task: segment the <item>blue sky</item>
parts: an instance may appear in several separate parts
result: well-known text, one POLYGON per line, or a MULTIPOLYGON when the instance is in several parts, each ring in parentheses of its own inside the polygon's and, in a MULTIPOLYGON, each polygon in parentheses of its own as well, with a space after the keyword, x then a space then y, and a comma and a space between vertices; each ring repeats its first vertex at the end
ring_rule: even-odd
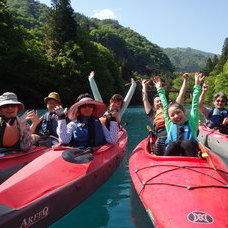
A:
MULTIPOLYGON (((145 37, 150 41, 164 48, 189 47, 200 50, 217 54, 221 54, 222 47, 225 39, 228 35, 227 25, 228 19, 228 0, 145 0, 138 1, 130 0, 71 0, 71 5, 75 11, 90 17, 96 17, 100 19, 109 18, 118 20, 121 25, 132 29, 145 37)), ((40 2, 50 6, 52 2, 49 0, 39 0, 40 2)))

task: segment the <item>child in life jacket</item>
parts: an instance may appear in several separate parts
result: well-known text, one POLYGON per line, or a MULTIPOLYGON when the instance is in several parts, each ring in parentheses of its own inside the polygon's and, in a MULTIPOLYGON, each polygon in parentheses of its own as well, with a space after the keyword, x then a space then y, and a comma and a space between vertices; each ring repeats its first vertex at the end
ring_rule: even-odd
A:
MULTIPOLYGON (((123 96, 119 94, 114 94, 109 101, 109 105, 108 108, 103 117, 100 118, 100 121, 104 124, 109 128, 110 117, 111 118, 113 115, 119 124, 121 120, 121 119, 129 104, 131 100, 134 93, 136 87, 136 83, 132 77, 131 81, 131 85, 125 98, 121 97, 123 96)), ((101 96, 97 86, 94 78, 95 74, 93 71, 92 71, 89 76, 89 81, 92 92, 95 99, 97 101, 103 102, 103 100, 101 96)))
MULTIPOLYGON (((165 122, 163 112, 161 101, 159 96, 157 93, 153 98, 153 108, 149 101, 148 96, 148 86, 151 82, 151 80, 142 80, 142 98, 144 106, 145 111, 150 120, 153 125, 154 132, 157 138, 156 142, 155 143, 155 154, 160 155, 164 155, 166 144, 165 146, 166 137, 167 139, 167 134, 165 126, 165 122)), ((177 103, 182 104, 184 100, 184 96, 188 85, 189 75, 188 73, 184 73, 182 76, 183 78, 183 82, 180 91, 176 100, 177 103)))
POLYGON ((189 156, 193 157, 198 156, 198 147, 197 136, 199 117, 199 98, 201 90, 200 85, 205 77, 201 74, 197 73, 195 75, 195 85, 193 89, 192 107, 191 108, 189 119, 187 121, 186 115, 186 111, 183 106, 175 102, 168 105, 168 103, 165 95, 165 91, 162 87, 162 83, 159 77, 155 77, 153 80, 162 103, 163 110, 167 135, 165 156, 189 156))
POLYGON ((58 122, 57 133, 59 137, 59 141, 64 144, 70 144, 75 147, 83 148, 92 147, 96 147, 104 145, 106 142, 111 143, 115 143, 118 139, 118 132, 119 130, 117 122, 113 119, 110 123, 110 129, 108 130, 98 119, 103 115, 107 108, 106 104, 99 102, 92 99, 91 95, 87 94, 81 94, 77 99, 76 104, 72 105, 67 114, 68 118, 71 120, 67 125, 66 121, 66 117, 63 108, 59 106, 55 108, 55 112, 58 117, 58 122))
POLYGON ((203 106, 204 101, 204 97, 208 89, 208 84, 206 83, 204 83, 202 88, 202 92, 200 96, 199 102, 200 108, 201 113, 202 113, 206 120, 206 125, 210 128, 215 129, 219 129, 220 132, 226 134, 228 134, 228 110, 224 108, 227 102, 227 97, 224 93, 220 92, 216 93, 213 97, 213 102, 214 108, 208 108, 203 106))

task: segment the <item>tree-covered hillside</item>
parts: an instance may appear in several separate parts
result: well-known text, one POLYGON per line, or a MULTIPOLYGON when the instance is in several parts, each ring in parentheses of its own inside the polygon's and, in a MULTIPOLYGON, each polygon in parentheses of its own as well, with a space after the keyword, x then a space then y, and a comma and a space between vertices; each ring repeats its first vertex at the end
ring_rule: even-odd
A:
POLYGON ((226 94, 228 97, 228 37, 227 37, 224 42, 221 55, 220 58, 212 58, 214 59, 208 58, 206 67, 203 70, 206 76, 207 76, 205 80, 207 81, 209 86, 208 91, 205 97, 205 101, 208 103, 211 103, 213 95, 214 94, 218 92, 222 92, 226 94))
POLYGON ((190 48, 163 48, 164 51, 170 59, 172 63, 175 67, 175 71, 180 72, 196 72, 201 71, 201 69, 205 67, 207 60, 210 56, 211 59, 214 55, 214 54, 201 51, 190 48))
MULTIPOLYGON (((3 83, 0 84, 0 92, 11 91, 17 93, 19 98, 28 106, 43 106, 43 98, 51 91, 59 92, 65 105, 71 105, 79 94, 85 92, 90 92, 88 76, 91 71, 95 71, 95 77, 102 96, 106 102, 115 92, 125 95, 129 87, 124 85, 130 82, 131 77, 137 79, 160 75, 169 85, 179 75, 172 72, 194 72, 202 69, 212 83, 213 91, 223 90, 227 82, 227 41, 224 45, 221 57, 189 48, 183 49, 163 49, 147 40, 147 39, 131 29, 121 26, 117 20, 100 20, 86 17, 74 11, 71 6, 69 0, 52 0, 50 8, 34 0, 0 0, 0 77, 3 83)), ((141 103, 140 85, 132 101, 141 103)))
POLYGON ((7 90, 17 93, 28 105, 34 105, 34 100, 36 100, 35 105, 39 106, 43 105, 42 97, 46 96, 48 92, 55 90, 61 94, 66 104, 72 103, 79 94, 83 92, 89 92, 90 90, 87 78, 90 71, 95 71, 96 80, 103 97, 106 102, 113 93, 121 93, 125 94, 128 88, 124 86, 126 82, 129 82, 131 77, 137 78, 142 77, 151 77, 151 75, 160 74, 167 79, 171 81, 174 68, 166 54, 156 45, 150 42, 144 37, 130 29, 119 25, 118 21, 91 19, 77 13, 71 8, 70 1, 66 0, 51 0, 52 6, 53 7, 49 8, 35 0, 5 0, 1 2, 1 25, 0 65, 1 63, 0 76, 4 75, 4 84, 0 84, 0 91, 3 92, 7 90))

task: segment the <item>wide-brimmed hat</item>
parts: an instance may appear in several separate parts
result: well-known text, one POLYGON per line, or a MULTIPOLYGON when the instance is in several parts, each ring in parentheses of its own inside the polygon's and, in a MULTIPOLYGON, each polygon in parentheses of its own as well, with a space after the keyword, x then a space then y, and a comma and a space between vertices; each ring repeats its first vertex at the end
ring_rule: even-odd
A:
POLYGON ((57 101, 61 104, 62 104, 59 94, 56 92, 51 92, 51 94, 50 92, 48 96, 44 98, 44 101, 46 104, 49 99, 53 99, 57 101))
POLYGON ((79 101, 72 105, 68 112, 68 118, 71 120, 75 120, 77 118, 78 114, 78 108, 83 105, 87 104, 91 104, 95 105, 94 111, 92 115, 98 118, 102 116, 104 116, 103 115, 107 109, 107 107, 104 103, 96 101, 91 98, 87 97, 86 97, 84 98, 83 98, 79 101))
POLYGON ((11 105, 9 104, 18 105, 19 109, 19 111, 22 111, 24 108, 24 104, 18 101, 17 95, 11 92, 7 92, 3 93, 0 97, 0 107, 6 105, 11 105))

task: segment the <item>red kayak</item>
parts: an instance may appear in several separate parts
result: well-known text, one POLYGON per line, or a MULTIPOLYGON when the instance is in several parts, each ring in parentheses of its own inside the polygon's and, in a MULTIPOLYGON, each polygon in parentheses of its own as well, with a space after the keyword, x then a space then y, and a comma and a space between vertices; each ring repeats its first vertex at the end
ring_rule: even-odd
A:
POLYGON ((6 152, 4 152, 0 153, 0 171, 3 170, 7 169, 20 165, 26 164, 43 154, 50 150, 50 148, 43 146, 37 146, 35 147, 34 147, 30 150, 27 152, 23 152, 12 149, 6 149, 6 152))
POLYGON ((220 133, 218 130, 211 129, 202 124, 200 124, 199 127, 199 133, 198 140, 204 144, 209 148, 215 153, 227 159, 228 159, 228 135, 220 133))
POLYGON ((228 227, 228 171, 221 159, 213 154, 209 157, 208 161, 198 157, 156 156, 149 153, 148 145, 149 137, 138 144, 130 158, 129 163, 129 168, 132 181, 137 192, 155 227, 179 228, 208 227, 224 228, 228 227))
POLYGON ((119 138, 116 144, 107 144, 92 152, 88 151, 78 150, 74 148, 54 148, 41 155, 26 165, 5 181, 0 186, 0 227, 46 227, 60 218, 78 205, 101 186, 113 173, 117 168, 123 159, 127 145, 127 134, 124 128, 119 133, 119 138))

